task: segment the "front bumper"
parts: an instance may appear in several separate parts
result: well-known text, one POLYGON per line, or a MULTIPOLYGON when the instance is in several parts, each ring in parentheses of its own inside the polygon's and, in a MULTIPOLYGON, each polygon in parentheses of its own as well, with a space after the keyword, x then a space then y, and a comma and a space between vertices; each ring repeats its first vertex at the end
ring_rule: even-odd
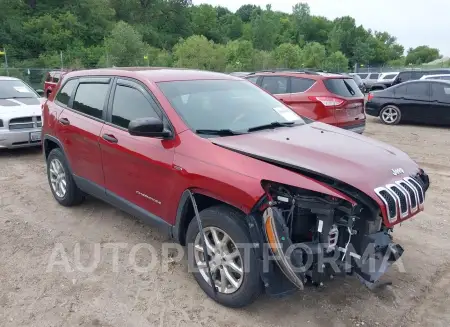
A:
POLYGON ((34 129, 14 130, 4 129, 0 129, 0 149, 3 148, 11 149, 16 148, 21 148, 26 147, 37 146, 41 145, 41 140, 31 140, 31 133, 41 133, 41 128, 32 128, 34 129))

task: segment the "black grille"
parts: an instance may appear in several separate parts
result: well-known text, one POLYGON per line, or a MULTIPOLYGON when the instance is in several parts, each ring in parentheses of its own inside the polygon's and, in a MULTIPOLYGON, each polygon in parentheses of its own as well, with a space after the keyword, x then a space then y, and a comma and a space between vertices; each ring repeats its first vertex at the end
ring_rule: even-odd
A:
POLYGON ((40 115, 36 117, 26 117, 14 118, 9 121, 9 129, 12 130, 26 129, 30 129, 38 127, 42 127, 42 123, 40 115))
POLYGON ((405 195, 399 188, 395 186, 391 186, 390 189, 397 195, 400 200, 400 210, 402 214, 406 214, 408 211, 408 206, 407 199, 405 195))
POLYGON ((380 190, 382 191, 379 191, 380 196, 382 196, 387 203, 388 205, 388 213, 389 217, 395 217, 396 215, 396 204, 395 200, 391 194, 389 192, 385 190, 380 190))
POLYGON ((419 199, 419 203, 422 204, 424 202, 423 193, 422 195, 423 184, 420 180, 420 182, 416 179, 414 178, 411 182, 411 183, 415 188, 417 191, 419 199))
POLYGON ((410 197, 411 201, 411 207, 414 208, 417 206, 416 196, 414 191, 408 184, 403 181, 399 182, 399 184, 405 189, 406 189, 410 197))

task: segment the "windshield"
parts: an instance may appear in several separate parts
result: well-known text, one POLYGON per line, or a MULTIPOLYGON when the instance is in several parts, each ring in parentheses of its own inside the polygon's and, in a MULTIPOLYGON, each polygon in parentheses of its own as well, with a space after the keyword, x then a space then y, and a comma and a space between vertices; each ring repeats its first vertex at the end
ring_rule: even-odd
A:
POLYGON ((37 93, 27 85, 23 82, 19 80, 0 80, 0 99, 21 98, 37 98, 39 97, 37 93))
POLYGON ((286 106, 250 82, 244 80, 240 81, 232 80, 192 80, 186 81, 159 82, 158 85, 173 107, 191 129, 195 131, 202 130, 220 130, 247 131, 257 126, 268 125, 275 123, 286 123, 291 122, 304 124, 303 119, 286 106))

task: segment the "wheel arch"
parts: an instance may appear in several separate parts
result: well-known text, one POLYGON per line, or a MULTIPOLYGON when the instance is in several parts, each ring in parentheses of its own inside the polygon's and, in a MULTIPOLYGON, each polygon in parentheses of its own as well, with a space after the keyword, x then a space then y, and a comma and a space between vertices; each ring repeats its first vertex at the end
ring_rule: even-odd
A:
POLYGON ((186 245, 186 233, 190 222, 195 216, 193 205, 189 195, 189 190, 193 193, 199 212, 207 208, 218 205, 224 205, 242 213, 244 215, 248 215, 245 211, 232 204, 225 201, 219 197, 205 190, 196 188, 190 188, 183 192, 178 203, 175 222, 172 232, 172 236, 176 241, 182 245, 186 245))
MULTIPOLYGON (((49 155, 52 150, 58 148, 63 152, 64 156, 68 159, 64 149, 64 147, 61 141, 55 137, 47 134, 44 137, 43 144, 43 148, 46 161, 49 155)), ((66 160, 70 171, 72 174, 72 169, 69 160, 66 160)))

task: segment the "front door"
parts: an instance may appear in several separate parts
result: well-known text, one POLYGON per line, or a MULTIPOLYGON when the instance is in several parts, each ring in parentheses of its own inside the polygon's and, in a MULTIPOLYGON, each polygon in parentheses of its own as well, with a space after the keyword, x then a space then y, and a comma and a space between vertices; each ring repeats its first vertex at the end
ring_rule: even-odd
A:
POLYGON ((119 78, 115 85, 108 113, 108 123, 104 125, 101 134, 100 143, 103 159, 103 168, 107 193, 117 201, 123 201, 124 206, 137 206, 156 217, 168 220, 167 214, 172 189, 171 178, 174 173, 172 166, 174 155, 174 141, 140 136, 133 136, 128 133, 128 126, 130 121, 139 118, 156 117, 167 121, 158 105, 145 86, 134 80, 119 78))
MULTIPOLYGON (((59 138, 63 143, 65 152, 71 165, 72 170, 75 175, 84 179, 84 181, 92 183, 96 186, 104 187, 104 179, 102 167, 102 159, 99 144, 99 139, 101 130, 104 124, 104 115, 106 111, 108 97, 111 84, 111 78, 100 78, 90 77, 81 79, 75 87, 76 89, 72 98, 58 117, 58 125, 57 134, 59 138)), ((59 103, 59 97, 63 93, 64 87, 56 99, 59 103)), ((68 80, 67 85, 72 82, 68 80)))
POLYGON ((431 94, 430 122, 438 124, 450 124, 450 83, 440 83, 436 82, 432 83, 431 94))

